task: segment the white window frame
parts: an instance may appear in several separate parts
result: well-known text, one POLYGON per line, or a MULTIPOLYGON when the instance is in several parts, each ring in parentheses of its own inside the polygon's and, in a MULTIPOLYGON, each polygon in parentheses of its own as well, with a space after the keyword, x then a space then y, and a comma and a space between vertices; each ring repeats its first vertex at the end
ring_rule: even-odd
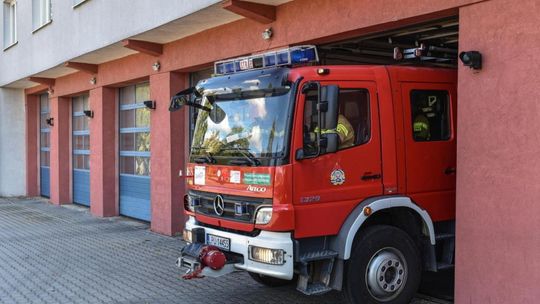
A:
POLYGON ((14 45, 18 43, 17 36, 17 0, 4 0, 3 5, 4 13, 3 11, 4 23, 4 50, 6 50, 14 45))
POLYGON ((33 33, 34 33, 52 22, 52 10, 51 8, 52 4, 52 0, 32 0, 32 11, 33 33))
POLYGON ((74 9, 78 7, 84 3, 88 1, 89 0, 72 0, 72 8, 74 9))

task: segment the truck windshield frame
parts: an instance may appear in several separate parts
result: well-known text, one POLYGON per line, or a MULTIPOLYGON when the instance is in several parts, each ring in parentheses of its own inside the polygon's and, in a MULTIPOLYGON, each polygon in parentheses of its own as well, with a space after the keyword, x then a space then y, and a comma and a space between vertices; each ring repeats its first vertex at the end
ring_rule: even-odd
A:
POLYGON ((201 105, 209 107, 220 107, 225 114, 225 118, 219 122, 213 122, 208 111, 199 110, 194 131, 190 157, 190 162, 226 165, 267 166, 279 165, 287 162, 289 153, 290 123, 295 95, 290 85, 279 88, 244 91, 222 94, 205 94, 200 101, 201 105))

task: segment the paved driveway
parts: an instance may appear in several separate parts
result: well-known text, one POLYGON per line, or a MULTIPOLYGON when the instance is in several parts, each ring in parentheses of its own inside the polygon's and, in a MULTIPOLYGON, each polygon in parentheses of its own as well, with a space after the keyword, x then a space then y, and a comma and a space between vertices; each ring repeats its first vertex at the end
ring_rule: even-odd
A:
MULTIPOLYGON (((86 208, 74 206, 53 206, 37 199, 0 199, 0 303, 233 303, 341 303, 340 296, 334 292, 318 297, 303 296, 290 287, 270 289, 260 286, 244 273, 235 273, 226 277, 187 281, 180 279, 181 271, 175 267, 175 261, 183 244, 179 238, 167 237, 150 232, 147 224, 120 217, 106 219, 92 217, 86 208)), ((429 301, 417 299, 413 303, 435 303, 429 301)))

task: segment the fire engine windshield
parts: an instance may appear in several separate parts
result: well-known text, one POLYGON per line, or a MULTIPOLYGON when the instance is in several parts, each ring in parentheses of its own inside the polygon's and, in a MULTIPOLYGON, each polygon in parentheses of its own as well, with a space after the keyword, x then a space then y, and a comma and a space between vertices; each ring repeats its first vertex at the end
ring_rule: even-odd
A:
POLYGON ((279 94, 264 94, 245 96, 238 98, 222 99, 216 98, 212 105, 205 95, 201 103, 205 107, 219 107, 222 117, 218 120, 211 118, 212 112, 199 110, 194 132, 191 153, 192 161, 226 164, 234 164, 259 165, 262 159, 281 157, 285 151, 286 139, 287 113, 290 101, 290 91, 279 94))

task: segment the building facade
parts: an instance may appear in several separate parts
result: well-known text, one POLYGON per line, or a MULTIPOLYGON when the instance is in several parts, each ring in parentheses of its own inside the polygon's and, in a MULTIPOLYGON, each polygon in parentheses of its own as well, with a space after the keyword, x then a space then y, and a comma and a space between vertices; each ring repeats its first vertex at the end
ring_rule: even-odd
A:
POLYGON ((371 45, 414 34, 434 26, 440 36, 429 38, 451 37, 444 42, 464 50, 479 50, 484 57, 484 68, 477 73, 458 63, 458 123, 456 303, 533 303, 540 295, 535 283, 540 277, 540 240, 537 202, 540 156, 536 132, 539 114, 536 67, 540 62, 534 51, 540 44, 538 2, 501 0, 399 1, 330 0, 189 1, 110 1, 8 0, 3 2, 3 51, 0 55, 0 195, 46 196, 55 204, 87 204, 95 216, 125 215, 149 221, 153 231, 173 236, 182 230, 185 167, 190 135, 190 114, 187 109, 172 113, 167 110, 171 96, 201 78, 208 77, 214 61, 300 44, 314 44, 324 49, 326 63, 392 63, 383 58, 388 46, 375 57, 350 58, 365 52, 362 42, 368 40, 371 45), (357 48, 343 55, 344 46, 353 43, 357 48), (265 40, 261 34, 271 27, 273 36, 265 40))

